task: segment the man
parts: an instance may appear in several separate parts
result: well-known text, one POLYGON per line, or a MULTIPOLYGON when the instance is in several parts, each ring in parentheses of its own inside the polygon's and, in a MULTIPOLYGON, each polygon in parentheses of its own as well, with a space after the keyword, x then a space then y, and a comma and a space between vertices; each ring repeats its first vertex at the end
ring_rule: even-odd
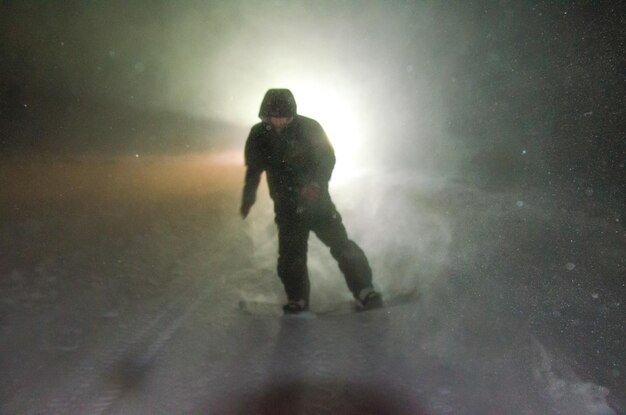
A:
POLYGON ((285 314, 295 314, 308 310, 310 287, 306 261, 309 231, 313 231, 323 243, 329 247, 331 254, 337 262, 354 297, 359 310, 382 307, 382 296, 373 289, 371 269, 364 253, 355 242, 349 240, 341 218, 330 198, 328 187, 335 161, 334 151, 320 124, 314 120, 297 114, 296 102, 289 89, 269 89, 261 104, 259 115, 262 121, 252 127, 245 146, 245 160, 247 168, 240 212, 245 220, 256 198, 256 193, 262 173, 266 172, 270 195, 274 203, 275 221, 278 227, 279 253, 277 270, 286 292, 288 302, 283 308, 285 314))

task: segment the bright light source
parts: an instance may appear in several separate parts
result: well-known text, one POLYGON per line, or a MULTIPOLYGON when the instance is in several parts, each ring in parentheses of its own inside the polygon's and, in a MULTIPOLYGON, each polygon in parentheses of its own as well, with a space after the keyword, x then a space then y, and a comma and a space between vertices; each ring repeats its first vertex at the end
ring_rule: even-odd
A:
POLYGON ((340 88, 322 85, 317 81, 294 81, 288 85, 294 94, 298 105, 298 113, 317 120, 321 124, 329 138, 335 150, 337 162, 333 175, 333 182, 343 181, 354 175, 362 163, 363 149, 365 145, 365 139, 362 128, 363 120, 359 118, 359 108, 348 93, 340 88))
POLYGON ((337 161, 332 179, 333 183, 344 181, 357 173, 365 167, 364 157, 367 150, 371 128, 367 123, 372 118, 367 116, 363 110, 364 97, 367 93, 354 75, 354 71, 350 71, 336 59, 321 60, 318 55, 307 49, 306 53, 297 53, 298 48, 267 48, 251 58, 248 43, 239 43, 234 38, 231 44, 223 49, 222 64, 214 68, 212 81, 217 80, 217 86, 210 94, 220 96, 224 105, 213 107, 211 111, 212 117, 229 121, 241 125, 250 126, 259 120, 257 116, 262 99, 267 90, 273 88, 288 88, 293 92, 298 106, 298 113, 317 120, 325 130, 335 150, 337 161), (248 67, 242 71, 236 64, 228 65, 229 61, 238 62, 245 50, 245 60, 254 62, 252 73, 248 67))

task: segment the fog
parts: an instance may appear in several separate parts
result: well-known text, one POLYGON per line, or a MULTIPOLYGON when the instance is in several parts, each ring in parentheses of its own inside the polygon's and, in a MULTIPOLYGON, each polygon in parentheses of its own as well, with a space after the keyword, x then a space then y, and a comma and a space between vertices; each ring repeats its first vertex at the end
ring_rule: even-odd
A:
MULTIPOLYGON (((623 318, 625 260, 623 86, 624 10, 618 3, 603 6, 569 2, 462 2, 294 1, 41 3, 26 1, 0 5, 0 231, 0 368, 0 413, 358 413, 366 406, 380 413, 509 413, 618 414, 625 409, 623 318), (416 302, 369 313, 301 320, 245 315, 238 307, 239 300, 261 300, 281 304, 286 300, 276 272, 277 238, 272 205, 264 182, 248 219, 237 216, 244 173, 243 146, 266 89, 285 86, 294 92, 300 114, 318 119, 328 134, 338 159, 329 190, 351 237, 363 248, 373 269, 375 286, 384 294, 416 288, 420 296, 416 302)), ((311 234, 308 259, 313 311, 351 298, 329 250, 311 234)))
POLYGON ((269 87, 289 87, 294 91, 302 113, 323 123, 340 156, 338 168, 403 166, 443 174, 473 175, 489 185, 504 186, 521 183, 571 191, 591 189, 618 207, 622 201, 624 147, 620 121, 621 103, 619 65, 624 36, 619 3, 602 7, 573 3, 516 3, 460 2, 451 6, 429 2, 324 2, 314 5, 301 2, 231 2, 140 3, 66 3, 12 2, 3 4, 1 80, 3 154, 18 148, 60 153, 111 152, 141 153, 199 151, 216 146, 241 146, 250 125, 256 121, 260 98, 269 87))

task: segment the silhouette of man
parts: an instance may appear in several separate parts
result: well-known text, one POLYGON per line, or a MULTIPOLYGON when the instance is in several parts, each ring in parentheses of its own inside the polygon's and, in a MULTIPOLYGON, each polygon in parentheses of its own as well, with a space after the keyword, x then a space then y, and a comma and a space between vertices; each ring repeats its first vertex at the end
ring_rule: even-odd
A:
POLYGON ((265 171, 270 195, 274 203, 275 221, 278 227, 279 249, 277 271, 287 295, 288 302, 283 308, 285 314, 296 314, 307 310, 309 305, 310 285, 307 267, 307 253, 309 232, 313 231, 322 242, 330 248, 331 254, 337 262, 354 297, 358 310, 382 307, 382 296, 373 289, 371 268, 363 251, 356 243, 349 239, 341 218, 330 197, 328 185, 335 163, 334 151, 321 125, 315 120, 299 115, 293 94, 287 89, 269 89, 262 100, 259 115, 262 121, 252 127, 245 146, 245 161, 247 168, 240 212, 245 220, 256 199, 256 193, 262 173, 265 171))

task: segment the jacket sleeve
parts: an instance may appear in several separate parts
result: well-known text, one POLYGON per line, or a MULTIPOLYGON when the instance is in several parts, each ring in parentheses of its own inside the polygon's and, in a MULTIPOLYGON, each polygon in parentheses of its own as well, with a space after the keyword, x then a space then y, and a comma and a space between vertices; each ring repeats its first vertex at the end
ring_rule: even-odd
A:
POLYGON ((246 142, 244 155, 246 168, 245 179, 242 200, 242 206, 244 205, 251 206, 256 200, 256 194, 264 168, 262 155, 259 146, 259 137, 254 128, 253 128, 250 133, 246 142))
POLYGON ((336 160, 334 150, 326 134, 321 125, 317 124, 314 132, 313 133, 312 148, 313 156, 313 168, 311 172, 311 182, 315 182, 319 185, 325 188, 330 180, 332 175, 336 160))

